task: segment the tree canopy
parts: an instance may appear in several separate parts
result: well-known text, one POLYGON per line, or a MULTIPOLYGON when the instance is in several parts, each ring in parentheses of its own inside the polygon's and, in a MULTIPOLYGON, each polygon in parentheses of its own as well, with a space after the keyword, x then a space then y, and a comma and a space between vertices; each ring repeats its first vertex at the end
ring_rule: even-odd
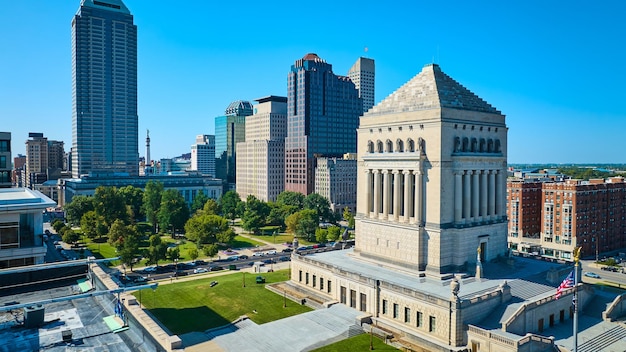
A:
POLYGON ((123 200, 124 204, 125 204, 130 208, 133 221, 144 218, 145 214, 142 209, 143 209, 143 190, 140 189, 131 185, 126 186, 122 187, 117 190, 118 194, 123 200))
POLYGON ((203 209, 205 205, 205 204, 209 199, 209 197, 202 191, 201 191, 196 194, 195 198, 194 198, 190 208, 190 212, 192 215, 196 213, 199 210, 203 209))
POLYGON ((178 190, 172 189, 168 189, 163 192, 161 200, 161 205, 158 214, 159 227, 163 230, 171 228, 172 230, 172 234, 175 234, 177 230, 183 229, 186 222, 189 218, 189 209, 184 199, 178 190))
POLYGON ((143 195, 143 209, 146 215, 148 221, 153 224, 153 232, 156 232, 156 227, 158 223, 158 215, 161 205, 161 199, 164 188, 163 184, 159 182, 153 181, 149 181, 146 185, 143 195))
POLYGON ((64 205, 65 216, 67 220, 67 222, 73 225, 79 225, 83 215, 89 211, 94 211, 94 205, 93 198, 82 195, 77 195, 72 198, 71 202, 64 205))
POLYGON ((186 238, 196 243, 199 248, 206 244, 225 243, 230 243, 234 239, 235 235, 231 228, 229 227, 228 220, 218 215, 206 214, 199 214, 189 219, 185 225, 186 238))
POLYGON ((241 216, 240 211, 240 205, 242 202, 237 192, 231 190, 222 195, 219 204, 222 214, 228 219, 233 220, 239 216, 241 216))
POLYGON ((124 198, 118 193, 116 187, 108 187, 100 186, 96 188, 93 200, 95 211, 97 216, 101 217, 105 225, 109 228, 117 220, 121 220, 125 223, 129 223, 129 215, 124 198))
POLYGON ((261 201, 252 195, 248 195, 246 202, 245 209, 242 219, 242 226, 246 231, 250 231, 256 234, 258 234, 261 227, 265 226, 267 218, 270 212, 270 209, 266 202, 261 201))

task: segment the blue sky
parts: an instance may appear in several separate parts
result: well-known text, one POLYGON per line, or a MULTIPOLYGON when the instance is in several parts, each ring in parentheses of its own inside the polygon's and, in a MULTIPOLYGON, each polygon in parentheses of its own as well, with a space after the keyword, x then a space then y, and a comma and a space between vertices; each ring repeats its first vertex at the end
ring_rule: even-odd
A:
MULTIPOLYGON (((233 100, 251 100, 267 95, 286 95, 287 74, 294 61, 313 51, 332 65, 336 74, 344 74, 360 55, 376 60, 376 102, 380 101, 418 73, 425 63, 439 63, 443 71, 506 114, 509 136, 509 163, 625 163, 623 135, 626 130, 625 80, 626 76, 626 25, 624 21, 626 2, 617 0, 597 2, 569 1, 321 1, 309 2, 125 0, 138 26, 138 59, 140 155, 144 155, 145 130, 150 129, 153 158, 171 157, 189 152, 197 134, 214 134, 214 121, 233 100)), ((4 0, 0 17, 0 130, 12 132, 13 156, 23 152, 28 132, 43 132, 48 138, 66 141, 67 151, 71 145, 71 20, 79 6, 80 0, 46 0, 12 1, 4 0)))

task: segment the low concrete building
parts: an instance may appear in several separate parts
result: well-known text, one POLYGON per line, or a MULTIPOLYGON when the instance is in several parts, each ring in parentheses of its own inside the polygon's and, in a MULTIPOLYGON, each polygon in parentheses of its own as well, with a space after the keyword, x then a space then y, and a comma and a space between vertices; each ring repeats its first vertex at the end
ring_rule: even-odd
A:
POLYGON ((43 239, 43 211, 47 208, 56 206, 55 202, 40 192, 24 188, 0 189, 0 268, 5 268, 44 263, 46 249, 43 239))

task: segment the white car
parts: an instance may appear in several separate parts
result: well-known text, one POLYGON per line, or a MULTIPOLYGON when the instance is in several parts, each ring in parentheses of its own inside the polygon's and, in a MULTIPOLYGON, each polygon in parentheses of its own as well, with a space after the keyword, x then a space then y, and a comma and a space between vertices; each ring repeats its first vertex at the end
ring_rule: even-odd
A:
POLYGON ((157 270, 156 266, 149 266, 151 267, 146 267, 142 270, 145 272, 156 272, 157 270))
POLYGON ((585 276, 598 279, 600 278, 600 275, 597 274, 592 272, 587 272, 583 275, 585 276))
POLYGON ((269 250, 271 251, 267 251, 266 254, 267 255, 275 255, 277 253, 276 250, 269 250))
POLYGON ((261 257, 265 255, 263 252, 256 252, 252 255, 255 257, 261 257))
POLYGON ((193 270, 194 274, 202 273, 206 273, 209 271, 205 268, 197 268, 193 270))

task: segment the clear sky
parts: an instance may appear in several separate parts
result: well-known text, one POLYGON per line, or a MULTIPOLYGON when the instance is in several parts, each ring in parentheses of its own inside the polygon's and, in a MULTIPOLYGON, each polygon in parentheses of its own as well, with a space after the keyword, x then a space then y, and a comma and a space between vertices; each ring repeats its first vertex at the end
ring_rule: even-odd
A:
MULTIPOLYGON (((439 63, 443 71, 504 113, 509 130, 509 163, 625 163, 626 159, 623 146, 626 129, 626 2, 621 0, 596 1, 421 1, 287 1, 125 0, 138 28, 139 152, 143 157, 146 128, 150 130, 152 159, 171 157, 189 152, 197 134, 214 134, 214 117, 221 115, 232 100, 251 100, 268 95, 286 95, 287 75, 292 64, 310 51, 332 64, 335 73, 344 75, 360 55, 372 58, 376 61, 376 102, 380 101, 418 73, 425 63, 439 63)), ((80 0, 39 0, 17 1, 1 0, 0 25, 0 131, 11 131, 13 156, 24 152, 28 132, 43 132, 48 138, 65 141, 67 151, 71 146, 71 21, 79 6, 80 0)))

